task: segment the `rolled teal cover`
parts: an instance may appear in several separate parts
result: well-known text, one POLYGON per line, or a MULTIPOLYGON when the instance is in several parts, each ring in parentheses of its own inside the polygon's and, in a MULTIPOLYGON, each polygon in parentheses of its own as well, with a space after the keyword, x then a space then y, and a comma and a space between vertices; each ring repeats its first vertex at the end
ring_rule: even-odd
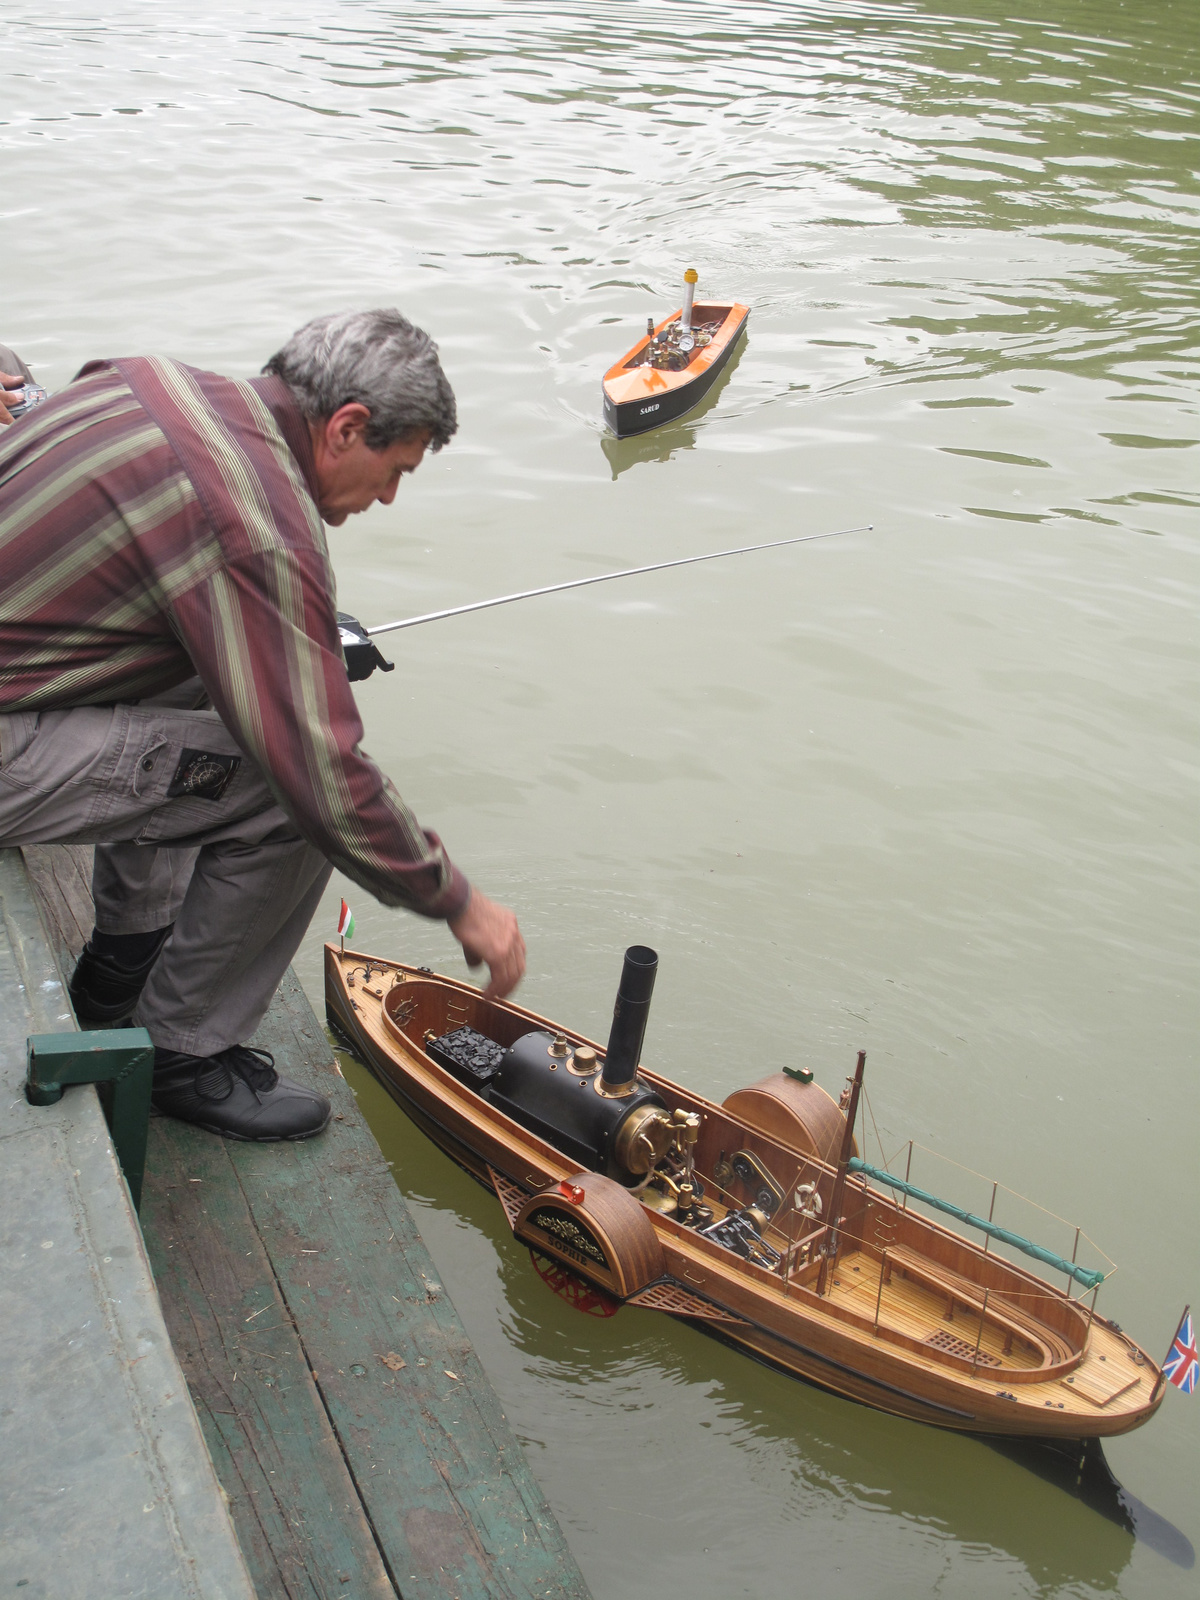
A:
POLYGON ((1068 1275, 1087 1289, 1094 1289, 1105 1280, 1105 1273, 1084 1268, 1033 1242, 1018 1234, 977 1216, 947 1201, 894 1176, 885 1170, 872 1166, 856 1157, 851 1157, 848 1164, 850 1172, 861 1173, 959 1220, 1068 1275))

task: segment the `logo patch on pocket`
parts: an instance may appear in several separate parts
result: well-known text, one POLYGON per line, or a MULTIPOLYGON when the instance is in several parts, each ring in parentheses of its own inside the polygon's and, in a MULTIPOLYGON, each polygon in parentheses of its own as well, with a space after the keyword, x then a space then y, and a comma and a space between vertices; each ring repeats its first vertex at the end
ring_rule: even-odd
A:
POLYGON ((193 749, 184 749, 175 774, 167 790, 167 798, 186 796, 216 801, 220 799, 233 775, 241 765, 241 756, 210 753, 193 749))

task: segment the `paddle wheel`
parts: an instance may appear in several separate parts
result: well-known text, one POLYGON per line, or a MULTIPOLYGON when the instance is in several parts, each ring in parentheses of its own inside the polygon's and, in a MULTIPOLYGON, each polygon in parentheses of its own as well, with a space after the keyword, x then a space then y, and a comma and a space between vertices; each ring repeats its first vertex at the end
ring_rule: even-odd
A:
POLYGON ((532 1249, 529 1253, 534 1269, 552 1291, 576 1310, 593 1317, 606 1318, 614 1316, 620 1308, 620 1302, 611 1296, 595 1288, 560 1264, 532 1249))

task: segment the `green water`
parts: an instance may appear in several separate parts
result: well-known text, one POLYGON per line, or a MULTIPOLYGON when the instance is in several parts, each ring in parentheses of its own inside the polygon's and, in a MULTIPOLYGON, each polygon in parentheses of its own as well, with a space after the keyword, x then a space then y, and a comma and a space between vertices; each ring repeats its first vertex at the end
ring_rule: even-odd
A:
MULTIPOLYGON (((872 523, 874 532, 530 603, 394 637, 395 673, 362 686, 368 747, 480 885, 518 909, 531 952, 525 1003, 603 1038, 624 945, 648 942, 662 955, 646 1060, 716 1098, 798 1056, 834 1091, 865 1046, 873 1117, 888 1157, 911 1137, 1036 1197, 1121 1263, 1100 1304, 1160 1357, 1185 1299, 1200 1301, 1196 1000, 1197 365, 1200 45, 1196 3, 1053 0, 1018 15, 996 4, 541 3, 111 4, 96 18, 13 0, 5 8, 0 160, 5 256, 1 331, 53 389, 91 356, 156 351, 247 374, 310 314, 396 302, 437 337, 460 401, 461 435, 398 498, 332 535, 342 603, 370 624, 521 587, 748 541, 872 523), (701 414, 620 446, 600 428, 599 376, 645 324, 673 307, 688 264, 707 293, 751 305, 749 343, 701 414)), ((1192 1596, 1195 1574, 989 1447, 873 1414, 791 1382, 648 1312, 587 1320, 550 1295, 490 1201, 362 1082, 363 1102, 598 1600, 650 1597, 1192 1596)), ((1122 1482, 1197 1543, 1200 1403, 1171 1391, 1153 1424, 1107 1449, 1122 1482)), ((349 892, 363 948, 462 971, 447 934, 349 892)), ((979 1211, 991 1187, 918 1155, 913 1178, 979 1211)), ((1002 1195, 996 1219, 1069 1254, 1073 1233, 1002 1195)), ((315 1001, 340 886, 299 962, 315 1001)))

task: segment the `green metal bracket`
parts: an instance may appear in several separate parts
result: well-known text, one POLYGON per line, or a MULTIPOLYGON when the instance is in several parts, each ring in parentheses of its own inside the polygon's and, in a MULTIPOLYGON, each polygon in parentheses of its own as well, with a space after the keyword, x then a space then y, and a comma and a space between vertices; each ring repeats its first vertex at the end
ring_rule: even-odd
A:
POLYGON ((811 1069, 795 1067, 784 1065, 782 1070, 785 1075, 803 1084, 813 1083, 814 1073, 811 1069))
POLYGON ((66 1086, 85 1083, 112 1084, 109 1124, 117 1156, 126 1179, 135 1209, 139 1209, 147 1146, 151 1086, 155 1051, 146 1029, 124 1029, 31 1035, 27 1041, 26 1099, 35 1107, 58 1103, 66 1086))

